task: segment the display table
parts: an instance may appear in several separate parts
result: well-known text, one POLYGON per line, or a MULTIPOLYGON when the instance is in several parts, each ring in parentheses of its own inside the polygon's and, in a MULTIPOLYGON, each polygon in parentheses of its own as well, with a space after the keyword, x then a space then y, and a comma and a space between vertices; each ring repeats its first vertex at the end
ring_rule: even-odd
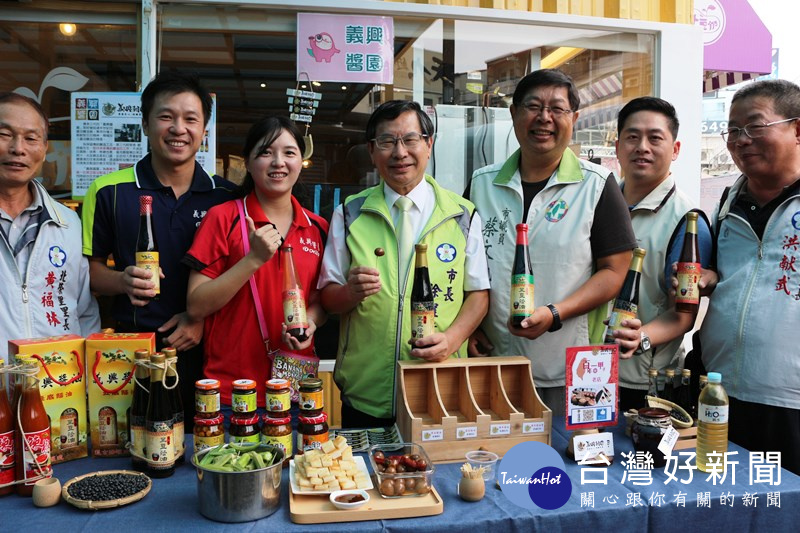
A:
MULTIPOLYGON (((93 512, 79 510, 63 502, 54 508, 36 509, 30 499, 12 495, 0 498, 1 531, 46 531, 57 527, 61 531, 95 530, 99 531, 168 530, 295 531, 394 531, 451 532, 466 529, 477 531, 564 531, 661 532, 686 530, 699 531, 797 531, 797 510, 800 506, 800 477, 782 469, 780 485, 750 484, 750 454, 738 446, 730 445, 729 451, 738 451, 735 486, 729 478, 720 486, 706 481, 707 475, 694 470, 692 483, 685 484, 680 481, 688 479, 688 471, 675 472, 678 481, 663 483, 668 479, 663 469, 654 470, 650 486, 637 486, 630 482, 621 483, 624 472, 622 452, 632 451, 632 445, 621 426, 613 428, 616 459, 607 472, 607 484, 581 482, 581 469, 590 470, 591 479, 598 479, 602 469, 581 466, 566 458, 566 470, 573 484, 572 496, 565 506, 556 510, 526 510, 512 503, 493 485, 487 485, 486 497, 478 503, 466 503, 456 495, 460 464, 436 465, 434 485, 444 500, 444 513, 432 517, 311 525, 292 524, 289 517, 288 469, 284 469, 281 508, 273 515, 257 522, 238 524, 215 523, 202 517, 197 510, 195 469, 189 463, 180 466, 173 477, 153 480, 152 491, 140 502, 114 510, 93 512), (651 506, 648 501, 653 493, 664 494, 660 507, 657 496, 651 506), (627 505, 635 493, 640 493, 640 505, 627 505), (679 492, 684 494, 685 503, 680 507, 675 501, 679 492), (698 506, 699 494, 701 501, 707 492, 707 506, 698 506), (721 504, 720 494, 730 495, 725 506, 721 504), (593 493, 593 507, 589 506, 589 493, 593 493), (747 493, 756 495, 755 500, 744 498, 747 493), (768 502, 768 492, 773 494, 773 502, 768 502), (778 508, 774 498, 779 493, 778 508)), ((84 459, 54 466, 54 472, 63 484, 72 477, 92 471, 129 468, 130 458, 118 459, 84 459)), ((553 418, 552 446, 564 456, 569 433, 565 431, 563 418, 553 418)))

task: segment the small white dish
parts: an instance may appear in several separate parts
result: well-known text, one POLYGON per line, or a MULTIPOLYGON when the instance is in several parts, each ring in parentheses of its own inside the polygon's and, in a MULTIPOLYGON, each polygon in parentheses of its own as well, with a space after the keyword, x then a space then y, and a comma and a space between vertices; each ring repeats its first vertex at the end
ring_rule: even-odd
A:
POLYGON ((331 502, 337 509, 344 510, 350 510, 359 508, 369 502, 370 497, 366 490, 360 489, 354 489, 352 490, 343 490, 332 492, 329 498, 331 502), (364 498, 360 501, 348 503, 337 501, 337 498, 341 498, 350 495, 358 495, 364 498))
POLYGON ((35 506, 40 507, 50 507, 58 504, 61 498, 62 487, 60 481, 54 477, 50 477, 39 480, 35 482, 32 493, 32 499, 35 506))

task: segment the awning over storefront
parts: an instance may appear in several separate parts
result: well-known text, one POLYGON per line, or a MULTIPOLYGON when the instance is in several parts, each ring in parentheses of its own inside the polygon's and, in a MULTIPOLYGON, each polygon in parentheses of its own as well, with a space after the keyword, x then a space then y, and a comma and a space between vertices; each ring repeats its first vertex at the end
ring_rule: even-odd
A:
POLYGON ((703 30, 704 40, 704 93, 772 72, 772 35, 746 0, 694 0, 694 23, 703 30))

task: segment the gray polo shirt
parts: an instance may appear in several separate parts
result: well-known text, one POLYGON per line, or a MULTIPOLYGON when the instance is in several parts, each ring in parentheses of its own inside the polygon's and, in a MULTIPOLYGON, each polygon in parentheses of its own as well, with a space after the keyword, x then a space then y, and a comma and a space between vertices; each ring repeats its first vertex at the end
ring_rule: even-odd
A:
POLYGON ((44 208, 42 199, 36 187, 31 184, 30 189, 33 195, 32 203, 13 219, 0 207, 0 234, 12 251, 21 276, 24 280, 31 251, 39 230, 39 215, 44 208))

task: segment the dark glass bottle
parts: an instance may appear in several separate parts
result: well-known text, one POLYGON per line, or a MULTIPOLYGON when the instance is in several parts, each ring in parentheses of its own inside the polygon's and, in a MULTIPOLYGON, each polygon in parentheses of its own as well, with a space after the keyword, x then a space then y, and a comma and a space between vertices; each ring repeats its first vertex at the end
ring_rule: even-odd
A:
POLYGON ((159 254, 155 236, 152 214, 152 196, 146 195, 139 196, 140 204, 140 221, 136 249, 136 266, 151 272, 151 279, 155 285, 154 288, 157 300, 160 290, 159 254))
POLYGON ((697 313, 700 301, 699 286, 701 271, 697 224, 698 216, 697 212, 689 212, 685 215, 687 220, 682 251, 677 266, 678 287, 676 293, 675 309, 679 312, 692 313, 697 313))
POLYGON ((147 471, 147 462, 144 454, 146 435, 146 419, 149 396, 150 378, 150 371, 146 365, 150 357, 149 350, 144 349, 135 351, 136 364, 133 397, 128 418, 132 460, 132 467, 138 471, 147 471))
POLYGON ((690 369, 683 368, 681 374, 681 384, 676 393, 676 398, 675 402, 687 412, 691 416, 695 419, 695 414, 693 414, 693 402, 692 398, 691 375, 690 369))
POLYGON ((654 397, 660 397, 658 386, 658 373, 657 369, 651 367, 648 371, 648 390, 647 395, 654 397))
POLYGON ((614 302, 609 320, 604 343, 613 345, 616 341, 613 335, 613 331, 621 328, 621 321, 628 319, 634 319, 638 317, 639 286, 642 273, 643 260, 646 254, 645 250, 641 248, 636 248, 633 252, 628 271, 621 290, 614 302))
POLYGON ((434 298, 429 276, 427 257, 428 244, 415 244, 415 250, 416 254, 414 276, 411 297, 411 336, 412 340, 431 335, 435 332, 434 323, 435 313, 434 298))
POLYGON ((283 279, 282 296, 285 324, 286 322, 288 333, 294 337, 300 342, 304 342, 308 338, 307 334, 308 324, 306 313, 305 297, 303 289, 299 281, 293 260, 292 246, 286 246, 282 248, 281 261, 281 268, 283 271, 283 279))
POLYGON ((520 327, 523 320, 533 314, 534 308, 534 275, 532 269, 528 245, 528 224, 516 224, 517 233, 515 255, 512 267, 511 292, 511 322, 514 327, 520 327))
POLYGON ((145 451, 148 467, 147 472, 149 476, 159 478, 171 476, 175 470, 174 425, 174 414, 168 391, 164 386, 164 369, 165 357, 161 352, 151 355, 150 362, 158 367, 150 370, 150 391, 146 419, 146 444, 145 451))
POLYGON ((665 369, 665 383, 662 396, 666 401, 675 402, 676 398, 675 379, 675 371, 673 368, 665 369))
POLYGON ((165 373, 164 382, 169 393, 170 401, 174 415, 174 425, 173 429, 174 435, 175 461, 179 464, 185 462, 185 434, 184 411, 183 402, 180 389, 177 385, 178 381, 178 375, 177 370, 178 358, 176 349, 171 347, 165 347, 163 351, 168 367, 165 373))

